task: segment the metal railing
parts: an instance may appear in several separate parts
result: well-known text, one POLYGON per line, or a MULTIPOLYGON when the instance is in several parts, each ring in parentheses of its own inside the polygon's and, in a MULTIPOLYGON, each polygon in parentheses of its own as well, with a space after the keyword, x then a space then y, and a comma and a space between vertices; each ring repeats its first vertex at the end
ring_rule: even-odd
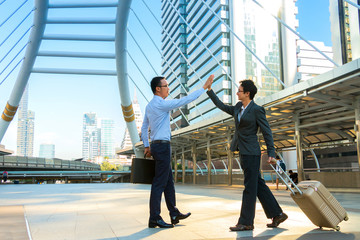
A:
POLYGON ((34 157, 9 156, 0 156, 0 166, 3 168, 44 168, 57 169, 92 170, 100 170, 100 165, 88 162, 57 159, 40 158, 34 157))

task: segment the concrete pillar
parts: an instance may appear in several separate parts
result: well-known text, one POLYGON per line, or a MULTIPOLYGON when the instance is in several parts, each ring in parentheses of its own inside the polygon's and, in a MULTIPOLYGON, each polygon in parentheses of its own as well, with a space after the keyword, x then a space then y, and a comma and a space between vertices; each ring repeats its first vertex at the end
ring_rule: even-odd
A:
POLYGON ((298 118, 298 116, 295 116, 295 134, 296 150, 297 162, 297 166, 298 178, 299 182, 304 180, 305 179, 303 165, 303 155, 301 143, 301 138, 299 124, 300 126, 300 121, 298 118))
MULTIPOLYGON (((288 87, 298 83, 297 70, 297 56, 296 35, 294 34, 288 29, 285 26, 281 25, 280 30, 280 35, 281 63, 282 68, 281 71, 281 78, 288 87)), ((282 0, 282 7, 280 12, 280 16, 281 20, 285 22, 289 26, 293 29, 295 29, 296 18, 293 10, 295 6, 295 1, 282 0)), ((287 151, 283 153, 284 159, 288 169, 296 168, 297 160, 296 151, 287 151)))
POLYGON ((185 157, 184 148, 182 148, 182 182, 184 185, 185 181, 185 157))
POLYGON ((210 186, 211 183, 211 157, 210 144, 210 140, 208 140, 207 143, 207 166, 208 172, 207 181, 210 186))
POLYGON ((355 126, 356 140, 357 154, 357 158, 359 166, 360 168, 360 112, 359 103, 357 102, 355 110, 355 126))
POLYGON ((233 154, 230 149, 231 143, 231 137, 230 133, 227 137, 227 151, 228 167, 228 185, 232 185, 232 172, 233 166, 232 168, 233 163, 232 165, 232 160, 233 154))
POLYGON ((174 158, 174 181, 176 184, 177 180, 178 173, 177 170, 178 172, 177 159, 177 155, 175 151, 174 158))
POLYGON ((193 163, 193 184, 196 184, 196 165, 197 167, 196 162, 196 143, 193 143, 191 150, 191 152, 193 163))

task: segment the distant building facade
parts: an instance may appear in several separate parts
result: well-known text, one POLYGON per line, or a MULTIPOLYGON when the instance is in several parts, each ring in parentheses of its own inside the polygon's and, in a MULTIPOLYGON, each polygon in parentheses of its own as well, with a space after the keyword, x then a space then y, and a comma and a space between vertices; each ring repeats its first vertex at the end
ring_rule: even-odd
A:
MULTIPOLYGON (((279 23, 251 1, 244 0, 232 1, 221 0, 206 2, 212 10, 211 12, 202 1, 190 0, 162 1, 162 25, 164 29, 162 36, 162 51, 163 55, 162 68, 162 75, 168 79, 172 97, 179 98, 200 87, 202 83, 199 79, 205 80, 211 74, 216 75, 212 88, 224 103, 233 104, 237 101, 236 93, 237 89, 234 83, 238 84, 241 79, 252 79, 260 89, 256 97, 264 97, 282 89, 281 83, 267 70, 261 64, 228 29, 225 24, 229 25, 240 39, 260 58, 277 77, 281 79, 281 63, 279 27, 279 23), (213 15, 212 11, 222 18, 223 23, 213 15), (186 21, 180 17, 179 13, 186 21)), ((205 118, 213 116, 219 111, 208 98, 205 93, 195 101, 172 113, 172 117, 176 123, 172 125, 172 129, 184 127, 190 123, 194 123, 205 118)), ((279 11, 282 5, 280 1, 259 1, 263 4, 270 4, 279 11)), ((296 8, 294 3, 292 13, 296 15, 296 8)))
POLYGON ((17 155, 22 156, 31 157, 33 156, 34 142, 34 130, 35 112, 28 110, 28 84, 25 89, 21 100, 19 106, 18 115, 17 138, 17 155))
POLYGON ((55 145, 53 144, 42 144, 40 145, 39 156, 41 158, 55 158, 55 145))
MULTIPOLYGON (((302 40, 297 40, 297 53, 298 65, 299 81, 305 81, 323 73, 330 71, 334 68, 334 64, 327 59, 304 41, 302 40)), ((309 41, 322 52, 332 59, 333 57, 332 47, 326 46, 323 42, 309 41)))
POLYGON ((110 158, 114 158, 115 153, 114 140, 114 120, 110 119, 101 119, 101 145, 101 156, 104 157, 110 158))
MULTIPOLYGON (((329 0, 330 6, 329 4, 330 13, 331 31, 333 47, 334 56, 334 60, 337 64, 342 65, 356 59, 360 58, 360 30, 360 14, 359 9, 343 0, 329 0)), ((358 5, 359 5, 359 0, 349 0, 358 5)))
POLYGON ((101 155, 101 131, 98 127, 97 124, 97 120, 96 113, 85 113, 83 117, 83 124, 82 145, 82 157, 86 160, 90 160, 94 161, 96 157, 101 155))

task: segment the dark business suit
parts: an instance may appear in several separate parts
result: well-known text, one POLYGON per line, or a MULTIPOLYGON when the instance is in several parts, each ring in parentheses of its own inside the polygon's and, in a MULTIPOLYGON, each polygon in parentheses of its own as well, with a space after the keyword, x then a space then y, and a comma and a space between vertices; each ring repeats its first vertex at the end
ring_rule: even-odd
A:
POLYGON ((268 218, 272 218, 282 213, 282 210, 265 182, 261 177, 260 170, 261 151, 257 135, 259 127, 266 142, 268 155, 275 158, 275 152, 271 130, 267 121, 264 108, 251 101, 242 114, 240 121, 239 122, 238 116, 242 109, 242 103, 238 102, 235 106, 226 105, 222 102, 219 99, 214 92, 211 90, 206 93, 218 108, 234 117, 236 127, 234 136, 232 140, 231 147, 231 151, 239 151, 241 166, 244 172, 244 182, 245 188, 243 192, 242 207, 238 224, 249 225, 253 225, 255 215, 256 197, 258 197, 268 218))

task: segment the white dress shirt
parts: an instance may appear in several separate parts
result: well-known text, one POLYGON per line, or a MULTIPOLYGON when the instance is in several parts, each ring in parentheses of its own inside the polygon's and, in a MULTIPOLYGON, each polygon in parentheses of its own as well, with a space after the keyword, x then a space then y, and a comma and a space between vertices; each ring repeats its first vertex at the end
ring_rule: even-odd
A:
POLYGON ((191 102, 195 100, 202 94, 206 91, 202 88, 182 98, 178 99, 165 100, 161 97, 155 94, 153 98, 147 105, 145 110, 145 114, 143 124, 141 130, 141 136, 144 146, 145 147, 149 147, 149 141, 148 130, 150 126, 150 137, 151 141, 158 140, 165 140, 170 141, 171 137, 170 120, 170 111, 174 109, 178 108, 191 102))

